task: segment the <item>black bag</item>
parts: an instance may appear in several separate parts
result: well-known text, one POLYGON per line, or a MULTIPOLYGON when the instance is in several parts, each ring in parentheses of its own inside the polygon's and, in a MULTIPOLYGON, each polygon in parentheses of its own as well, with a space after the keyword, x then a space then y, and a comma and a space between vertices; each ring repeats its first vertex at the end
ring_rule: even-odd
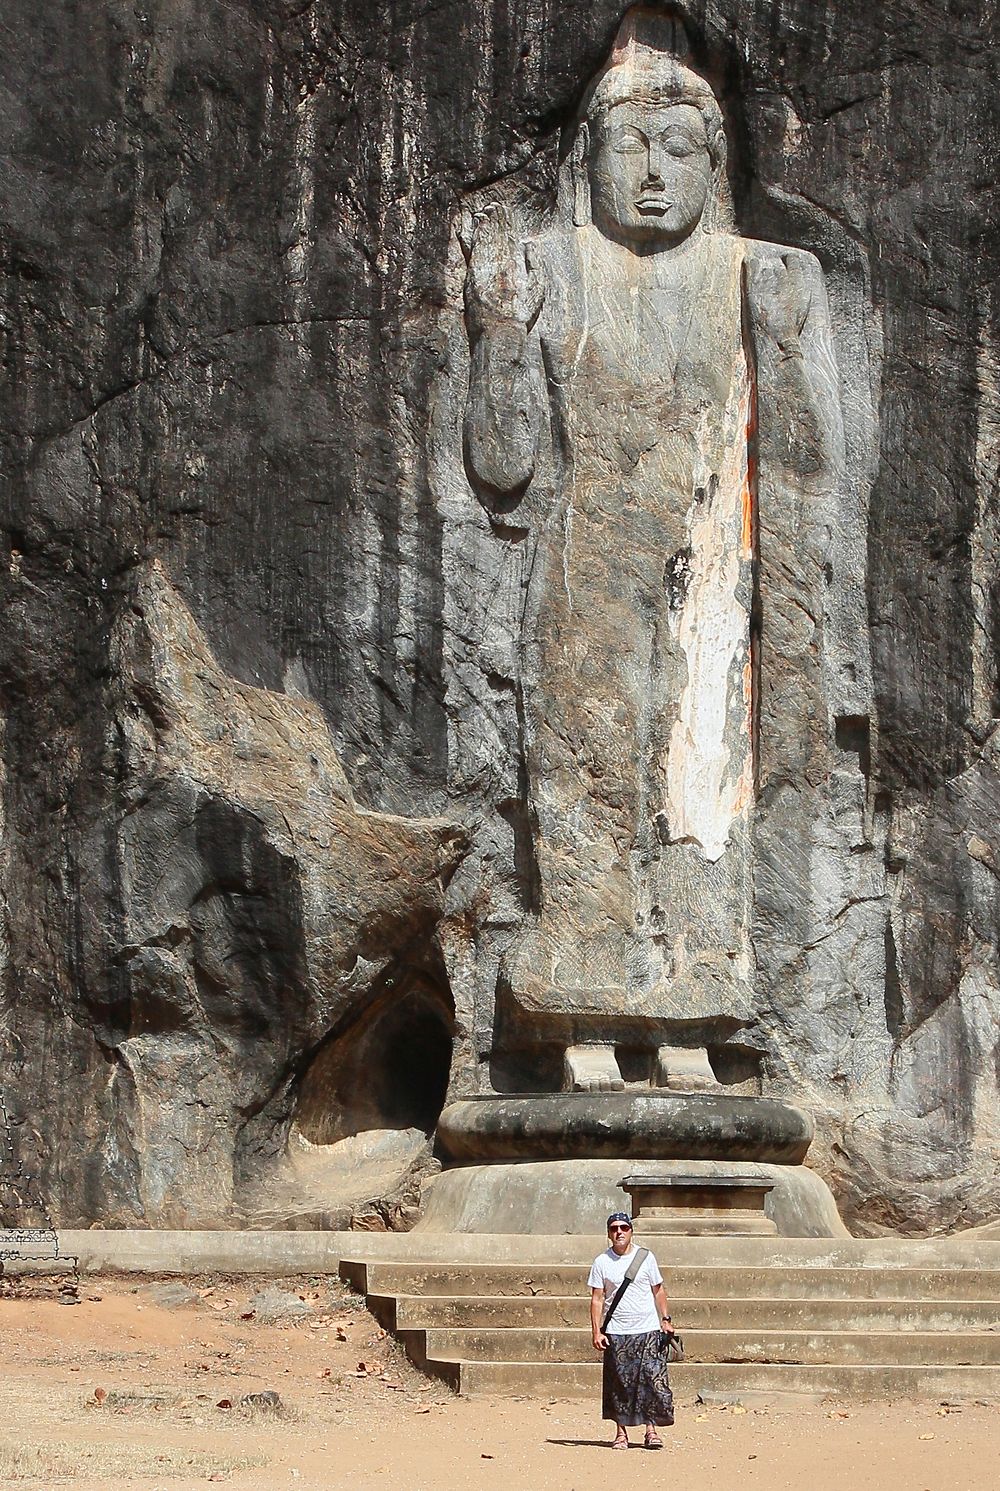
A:
POLYGON ((661 1331, 662 1339, 660 1345, 668 1363, 683 1362, 685 1358, 682 1336, 672 1331, 668 1334, 661 1331))

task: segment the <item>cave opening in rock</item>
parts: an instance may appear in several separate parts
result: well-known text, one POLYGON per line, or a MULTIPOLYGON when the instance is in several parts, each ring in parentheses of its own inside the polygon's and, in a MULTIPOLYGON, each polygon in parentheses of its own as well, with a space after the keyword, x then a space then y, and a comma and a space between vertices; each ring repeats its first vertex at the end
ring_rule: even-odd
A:
POLYGON ((295 1123, 302 1137, 315 1144, 329 1143, 366 1130, 418 1130, 427 1135, 432 1134, 445 1101, 451 1064, 454 1019, 450 1001, 442 987, 422 978, 391 983, 369 1010, 342 1034, 333 1036, 320 1050, 301 1083, 295 1123))

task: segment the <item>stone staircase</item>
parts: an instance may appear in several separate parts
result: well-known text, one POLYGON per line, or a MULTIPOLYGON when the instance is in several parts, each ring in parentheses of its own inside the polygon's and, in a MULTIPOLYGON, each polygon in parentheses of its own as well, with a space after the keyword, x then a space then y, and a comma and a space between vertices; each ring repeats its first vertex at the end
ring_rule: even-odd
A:
MULTIPOLYGON (((678 1393, 807 1392, 841 1396, 1000 1400, 1000 1268, 875 1266, 672 1264, 663 1250, 659 1252, 675 1323, 684 1339, 688 1361, 670 1370, 678 1393)), ((453 1264, 342 1259, 340 1276, 363 1294, 379 1322, 402 1341, 413 1363, 464 1395, 572 1397, 600 1393, 600 1368, 590 1341, 587 1265, 457 1261, 453 1264)))

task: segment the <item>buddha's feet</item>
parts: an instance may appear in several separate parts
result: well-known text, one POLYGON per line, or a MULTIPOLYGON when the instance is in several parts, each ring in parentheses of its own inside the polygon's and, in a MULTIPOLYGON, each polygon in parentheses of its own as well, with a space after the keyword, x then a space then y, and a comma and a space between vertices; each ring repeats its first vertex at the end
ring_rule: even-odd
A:
MULTIPOLYGON (((588 1042, 567 1046, 564 1055, 563 1091, 608 1092, 624 1090, 625 1085, 616 1057, 614 1043, 588 1042)), ((661 1045, 653 1054, 650 1086, 685 1093, 721 1091, 721 1086, 712 1069, 705 1049, 661 1045)))
POLYGON ((695 1092, 721 1090, 721 1086, 716 1077, 709 1062, 707 1051, 703 1048, 687 1048, 665 1045, 661 1045, 656 1052, 651 1086, 681 1092, 695 1092))
POLYGON ((625 1086, 615 1055, 614 1044, 590 1043, 567 1047, 564 1056, 563 1091, 622 1091, 625 1086))

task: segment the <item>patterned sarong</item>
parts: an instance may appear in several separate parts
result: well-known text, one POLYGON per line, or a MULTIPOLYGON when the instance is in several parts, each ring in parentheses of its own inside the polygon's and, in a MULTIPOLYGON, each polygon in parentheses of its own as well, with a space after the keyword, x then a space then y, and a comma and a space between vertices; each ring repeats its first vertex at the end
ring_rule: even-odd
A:
POLYGON ((673 1401, 668 1379, 666 1337, 660 1330, 639 1334, 609 1334, 607 1347, 603 1354, 602 1417, 626 1426, 637 1426, 649 1423, 660 1426, 669 1426, 674 1424, 673 1401))

